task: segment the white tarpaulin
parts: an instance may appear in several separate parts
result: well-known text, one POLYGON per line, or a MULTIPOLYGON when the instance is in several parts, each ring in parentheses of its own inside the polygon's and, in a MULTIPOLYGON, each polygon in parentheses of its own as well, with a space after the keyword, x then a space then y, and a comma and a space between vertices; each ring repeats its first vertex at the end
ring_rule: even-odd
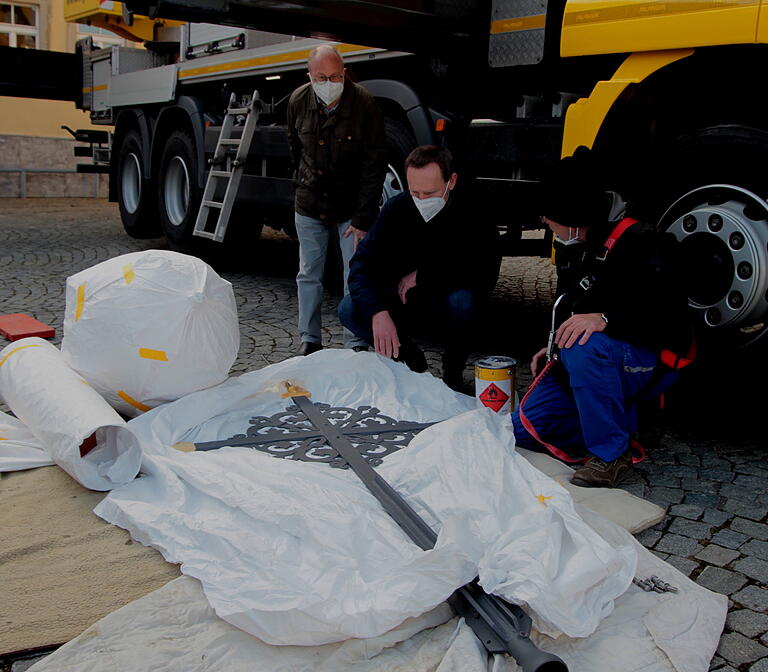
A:
POLYGON ((58 349, 43 339, 33 337, 19 340, 0 350, 0 395, 16 416, 17 420, 5 415, 0 420, 9 430, 5 441, 0 441, 0 469, 7 471, 41 465, 43 449, 48 457, 84 486, 94 490, 106 490, 132 480, 138 472, 141 456, 139 445, 124 421, 88 383, 65 363, 58 349))
POLYGON ((13 416, 0 412, 0 472, 7 472, 52 465, 53 461, 48 453, 26 425, 13 416))
POLYGON ((377 636, 437 606, 458 587, 478 576, 485 589, 529 607, 539 631, 581 638, 593 632, 634 577, 636 554, 631 536, 608 543, 580 518, 567 491, 515 452, 509 423, 487 409, 476 409, 474 399, 452 392, 437 379, 371 354, 332 349, 303 358, 294 358, 228 381, 214 389, 195 393, 136 418, 128 424, 144 449, 143 477, 112 492, 94 511, 104 519, 129 530, 135 539, 159 549, 169 561, 182 563, 182 572, 198 579, 218 616, 271 644, 311 645, 377 636), (388 456, 377 470, 439 534, 434 550, 423 552, 405 536, 351 471, 278 458, 244 447, 183 454, 171 447, 178 442, 221 440, 246 431, 250 417, 282 413, 290 402, 274 392, 284 380, 301 380, 315 401, 348 408, 373 404, 394 419, 421 422, 446 421, 420 432, 407 448, 388 456))
POLYGON ((239 327, 232 284, 222 278, 207 264, 198 258, 169 251, 149 250, 123 255, 103 262, 69 277, 66 284, 66 307, 61 351, 67 363, 84 377, 118 411, 132 417, 148 409, 192 392, 218 384, 226 379, 239 350, 239 327))
MULTIPOLYGON (((452 619, 445 604, 378 637, 310 647, 271 646, 217 618, 195 579, 183 577, 103 618, 72 641, 32 667, 33 672, 190 672, 446 672, 520 672, 509 656, 496 656, 490 666, 482 646, 463 622, 452 619)), ((726 618, 727 598, 699 586, 636 543, 639 576, 657 575, 678 588, 680 593, 646 593, 633 585, 615 601, 615 610, 602 621, 594 634, 581 640, 563 636, 553 639, 533 633, 533 639, 540 647, 561 657, 572 672, 707 672, 726 618)), ((598 516, 585 512, 586 519, 611 540, 612 526, 598 516)))

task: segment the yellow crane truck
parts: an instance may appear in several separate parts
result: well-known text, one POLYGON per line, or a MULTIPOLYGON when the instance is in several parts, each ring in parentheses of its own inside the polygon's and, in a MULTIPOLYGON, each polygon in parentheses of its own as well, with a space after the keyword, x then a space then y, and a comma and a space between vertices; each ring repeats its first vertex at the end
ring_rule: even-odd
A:
POLYGON ((525 250, 520 231, 537 226, 531 190, 548 165, 582 145, 593 148, 605 169, 609 187, 623 195, 640 215, 651 218, 682 241, 691 302, 703 330, 752 343, 768 331, 768 183, 768 120, 765 89, 758 78, 768 63, 768 0, 290 0, 126 0, 125 6, 111 0, 66 0, 71 19, 104 27, 143 42, 145 50, 80 48, 79 107, 91 110, 92 121, 110 126, 109 142, 95 149, 100 169, 110 172, 111 197, 119 202, 127 233, 138 237, 162 232, 178 247, 191 240, 213 151, 232 92, 243 104, 256 92, 262 105, 229 230, 266 223, 290 229, 291 182, 284 130, 286 97, 306 79, 304 62, 309 49, 320 40, 337 41, 345 53, 352 76, 372 92, 385 112, 391 164, 383 198, 402 189, 399 161, 414 145, 433 141, 449 145, 484 195, 481 199, 504 232, 513 252, 525 250), (241 203, 250 203, 246 218, 237 212, 241 203))

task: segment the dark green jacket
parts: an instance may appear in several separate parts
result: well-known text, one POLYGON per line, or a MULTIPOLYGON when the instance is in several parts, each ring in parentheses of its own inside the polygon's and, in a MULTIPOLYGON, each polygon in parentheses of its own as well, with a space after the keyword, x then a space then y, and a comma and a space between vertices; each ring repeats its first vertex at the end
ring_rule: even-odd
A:
POLYGON ((327 119, 309 83, 295 90, 288 103, 288 130, 294 170, 295 196, 295 209, 300 214, 335 224, 351 219, 356 228, 368 231, 377 217, 386 167, 386 153, 382 115, 373 97, 361 86, 346 79, 343 92, 334 114, 327 119))

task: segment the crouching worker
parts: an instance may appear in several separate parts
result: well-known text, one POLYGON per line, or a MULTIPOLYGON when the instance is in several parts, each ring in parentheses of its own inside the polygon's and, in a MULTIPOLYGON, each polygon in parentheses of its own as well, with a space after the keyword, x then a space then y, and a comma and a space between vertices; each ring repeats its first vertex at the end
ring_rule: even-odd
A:
POLYGON ((467 194, 463 193, 448 150, 437 146, 421 146, 412 151, 405 162, 408 191, 393 198, 382 209, 377 220, 352 257, 348 281, 349 294, 339 305, 339 318, 345 327, 372 345, 378 354, 406 363, 413 371, 422 372, 428 369, 424 354, 411 338, 415 318, 438 325, 444 338, 443 381, 454 390, 462 391, 464 367, 472 348, 476 322, 481 305, 493 288, 498 274, 499 260, 495 222, 482 216, 467 194))
POLYGON ((659 234, 650 227, 630 218, 609 221, 610 197, 601 189, 591 165, 593 160, 588 149, 580 147, 574 155, 561 161, 542 184, 541 219, 554 234, 560 298, 554 311, 551 355, 556 361, 540 376, 548 355, 548 347, 534 354, 531 367, 535 382, 512 418, 517 445, 536 450, 546 449, 564 461, 583 463, 574 473, 573 482, 581 486, 613 487, 629 474, 633 463, 630 438, 637 429, 637 402, 659 396, 677 377, 675 370, 693 358, 687 303, 676 260, 677 244, 672 234, 659 234))

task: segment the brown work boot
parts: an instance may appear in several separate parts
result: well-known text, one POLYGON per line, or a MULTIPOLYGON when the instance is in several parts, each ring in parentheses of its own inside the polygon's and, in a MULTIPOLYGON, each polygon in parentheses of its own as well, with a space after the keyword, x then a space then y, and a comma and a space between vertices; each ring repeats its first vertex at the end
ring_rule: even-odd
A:
POLYGON ((571 482, 576 485, 586 487, 614 487, 628 475, 633 465, 631 453, 629 450, 611 462, 606 462, 597 457, 592 457, 574 473, 571 482))

